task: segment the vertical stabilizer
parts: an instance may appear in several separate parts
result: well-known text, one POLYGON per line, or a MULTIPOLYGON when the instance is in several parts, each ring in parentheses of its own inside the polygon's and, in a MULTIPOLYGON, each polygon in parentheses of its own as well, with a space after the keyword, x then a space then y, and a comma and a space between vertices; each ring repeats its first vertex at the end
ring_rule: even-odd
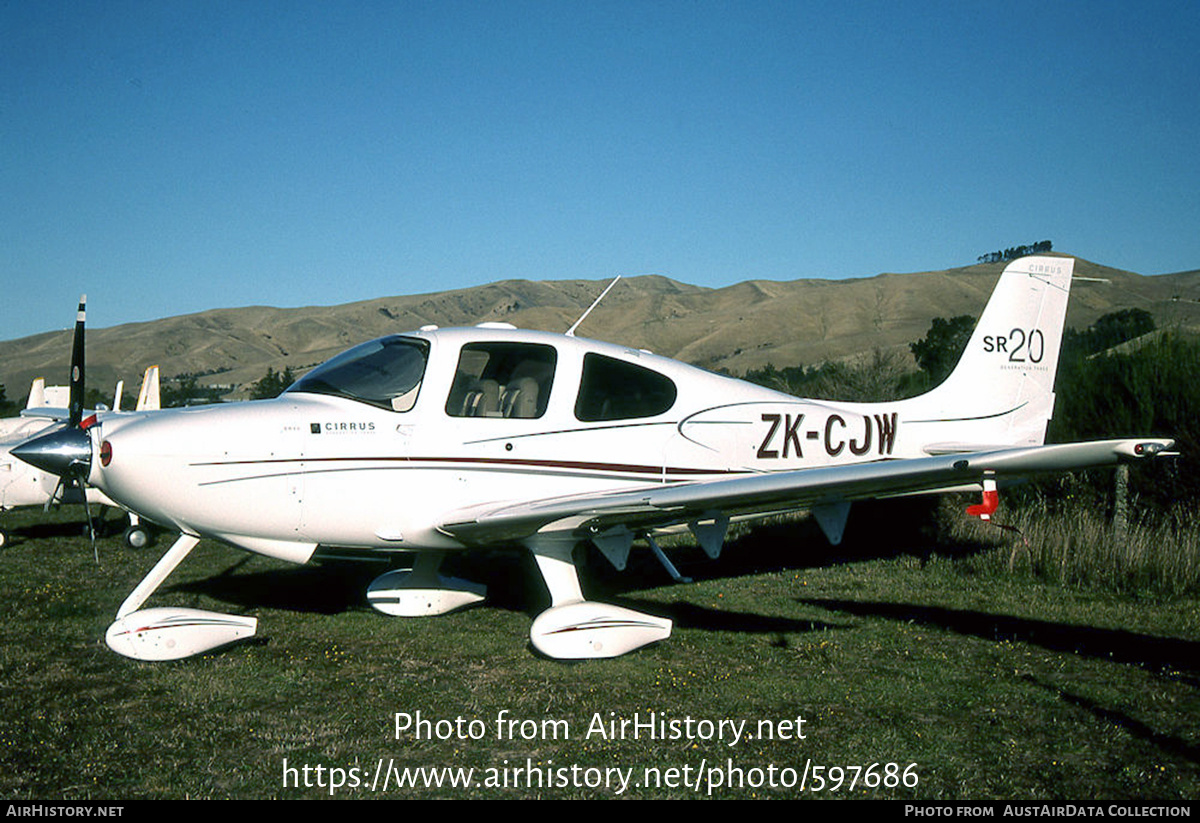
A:
POLYGON ((1045 429, 1053 410, 1053 391, 1074 264, 1074 258, 1041 256, 1020 258, 1006 266, 957 366, 945 382, 926 394, 906 402, 908 423, 930 425, 928 452, 1010 445, 1038 445, 1044 442, 1045 429))
POLYGON ((45 390, 45 379, 38 377, 32 382, 30 391, 26 406, 26 409, 37 409, 47 405, 45 390))
POLYGON ((145 370, 136 407, 137 411, 157 410, 161 409, 160 394, 160 379, 158 366, 151 366, 145 370))

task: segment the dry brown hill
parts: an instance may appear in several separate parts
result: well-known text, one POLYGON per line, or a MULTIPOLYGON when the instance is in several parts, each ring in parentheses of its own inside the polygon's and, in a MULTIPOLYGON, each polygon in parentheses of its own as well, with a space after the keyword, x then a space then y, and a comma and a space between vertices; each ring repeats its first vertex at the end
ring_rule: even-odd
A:
MULTIPOLYGON (((978 316, 1004 264, 980 264, 957 269, 846 280, 749 281, 718 289, 697 287, 656 276, 625 278, 587 319, 578 334, 650 350, 710 368, 725 368, 737 374, 772 363, 780 367, 856 357, 877 348, 907 351, 907 345, 925 334, 933 317, 978 316)), ((158 363, 164 377, 202 373, 201 383, 237 386, 257 381, 269 368, 303 370, 360 341, 430 323, 448 327, 499 319, 526 328, 565 331, 604 288, 604 281, 520 281, 421 295, 387 297, 349 304, 288 309, 257 307, 216 310, 150 322, 88 330, 88 383, 109 392, 119 377, 134 391, 143 368, 158 363)), ((1150 310, 1159 325, 1200 325, 1200 271, 1149 277, 1078 260, 1075 275, 1108 282, 1079 282, 1074 285, 1067 323, 1082 329, 1107 312, 1133 307, 1150 310)), ((23 398, 33 377, 44 376, 52 383, 66 382, 71 334, 65 330, 0 343, 0 378, 11 400, 23 398)))

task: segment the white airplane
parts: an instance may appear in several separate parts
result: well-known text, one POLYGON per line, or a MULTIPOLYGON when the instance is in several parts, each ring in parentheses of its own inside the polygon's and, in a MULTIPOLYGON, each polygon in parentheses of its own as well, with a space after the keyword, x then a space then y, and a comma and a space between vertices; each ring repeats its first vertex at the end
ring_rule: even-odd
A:
MULTIPOLYGON (((82 409, 82 378, 76 390, 71 386, 46 386, 43 377, 33 381, 26 407, 19 417, 0 420, 0 512, 23 506, 49 506, 60 502, 96 504, 116 508, 121 508, 96 487, 80 488, 64 482, 58 474, 47 472, 13 456, 13 448, 36 436, 59 431, 78 422, 71 423, 73 414, 78 414, 80 422, 88 412, 82 409)), ((159 371, 156 365, 146 370, 136 407, 139 412, 160 409, 159 371)), ((151 535, 133 512, 128 512, 129 524, 124 533, 125 544, 133 548, 141 548, 148 544, 151 535)), ((82 375, 82 339, 86 297, 81 297, 76 329, 78 366, 82 375)), ((99 415, 120 413, 124 382, 119 381, 116 388, 112 410, 100 408, 89 413, 99 415)), ((11 538, 7 530, 0 528, 0 548, 7 546, 11 538)))
POLYGON ((298 564, 340 549, 415 552, 413 569, 386 572, 368 587, 368 600, 380 612, 400 616, 438 615, 483 599, 483 587, 438 573, 444 554, 478 547, 522 546, 533 554, 552 601, 529 632, 534 648, 553 658, 613 657, 670 636, 671 620, 585 599, 572 554, 577 544, 590 540, 620 569, 635 539, 644 539, 664 561, 653 537, 658 530, 687 527, 714 558, 732 519, 810 507, 830 540, 839 541, 853 500, 955 490, 981 490, 983 501, 968 512, 987 519, 997 506, 999 488, 1033 473, 1070 470, 1168 454, 1174 441, 1147 437, 1043 446, 1074 259, 1030 256, 1007 266, 953 375, 921 397, 884 403, 841 403, 801 399, 631 348, 576 338, 573 334, 525 331, 494 322, 467 329, 425 328, 360 344, 308 373, 277 399, 104 418, 88 429, 57 432, 19 447, 18 456, 50 471, 78 474, 120 503, 180 532, 178 540, 122 604, 106 638, 111 649, 137 659, 173 659, 196 654, 254 634, 257 619, 184 608, 140 608, 203 537, 298 564))

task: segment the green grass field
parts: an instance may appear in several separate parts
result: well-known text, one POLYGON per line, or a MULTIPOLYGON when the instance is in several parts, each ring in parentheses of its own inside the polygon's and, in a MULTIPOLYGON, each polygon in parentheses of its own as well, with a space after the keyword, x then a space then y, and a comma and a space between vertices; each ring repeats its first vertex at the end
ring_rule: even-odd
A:
POLYGON ((835 561, 810 528, 769 527, 732 542, 720 562, 704 561, 686 545, 672 555, 693 585, 675 585, 644 555, 623 576, 596 566, 584 585, 609 600, 674 618, 671 639, 616 660, 566 663, 541 659, 529 649, 527 628, 546 598, 529 559, 516 552, 472 556, 461 570, 491 586, 490 605, 426 621, 387 618, 367 607, 363 590, 380 569, 369 564, 293 567, 204 542, 146 605, 176 604, 258 616, 258 640, 188 661, 152 664, 129 661, 108 651, 102 637, 117 607, 172 539, 140 552, 124 549, 116 537, 100 540, 98 565, 80 532, 81 511, 4 514, 15 539, 0 555, 0 592, 6 609, 0 653, 0 795, 8 799, 487 797, 763 797, 1066 800, 1128 799, 1187 800, 1200 796, 1200 614, 1195 596, 1149 597, 1062 586, 932 554, 835 561))

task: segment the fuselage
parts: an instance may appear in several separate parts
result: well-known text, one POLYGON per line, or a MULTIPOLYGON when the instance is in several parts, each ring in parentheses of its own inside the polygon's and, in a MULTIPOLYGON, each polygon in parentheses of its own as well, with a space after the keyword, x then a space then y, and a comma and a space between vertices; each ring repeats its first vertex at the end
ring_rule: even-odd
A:
POLYGON ((33 437, 51 430, 56 424, 52 421, 41 418, 27 418, 19 417, 0 420, 0 510, 43 503, 47 501, 59 482, 59 478, 36 468, 11 455, 11 448, 33 437))
POLYGON ((839 405, 803 400, 638 350, 557 334, 491 327, 463 329, 429 329, 364 343, 313 371, 277 399, 106 418, 91 431, 95 452, 89 481, 129 508, 154 521, 289 559, 304 561, 315 546, 414 549, 463 549, 438 530, 447 513, 481 503, 525 500, 853 462, 921 455, 919 444, 905 445, 903 403, 839 405))

